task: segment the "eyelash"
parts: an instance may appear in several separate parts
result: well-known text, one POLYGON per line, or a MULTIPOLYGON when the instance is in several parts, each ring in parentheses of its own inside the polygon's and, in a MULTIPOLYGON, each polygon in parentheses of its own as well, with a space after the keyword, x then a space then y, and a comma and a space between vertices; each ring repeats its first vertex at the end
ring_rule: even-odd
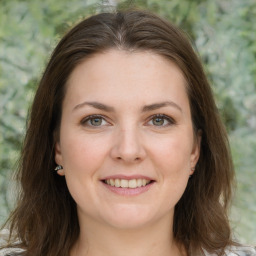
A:
POLYGON ((176 124, 176 121, 172 118, 171 117, 164 114, 155 114, 157 115, 153 115, 148 119, 150 120, 146 123, 150 123, 148 122, 153 121, 154 118, 158 118, 168 122, 168 124, 157 126, 159 125, 154 125, 152 124, 153 126, 161 128, 161 127, 165 127, 176 124))
MULTIPOLYGON (((85 126, 94 127, 98 127, 95 125, 89 124, 86 122, 92 121, 94 119, 100 119, 105 121, 106 122, 107 122, 105 117, 101 115, 91 115, 89 116, 88 116, 83 119, 82 118, 81 124, 85 126)), ((101 126, 100 124, 99 127, 101 126)))
MULTIPOLYGON (((166 115, 162 114, 157 114, 150 116, 147 122, 147 124, 151 121, 155 120, 154 119, 154 118, 158 118, 168 122, 168 124, 161 125, 157 126, 159 125, 150 124, 153 126, 161 128, 161 127, 165 127, 176 124, 175 120, 172 118, 166 115)), ((91 115, 89 116, 88 116, 83 119, 82 119, 81 123, 83 126, 87 126, 97 128, 95 127, 99 127, 103 126, 101 124, 97 126, 98 125, 88 124, 88 122, 93 120, 96 119, 101 119, 99 120, 104 121, 110 125, 109 123, 104 116, 100 115, 91 115)))

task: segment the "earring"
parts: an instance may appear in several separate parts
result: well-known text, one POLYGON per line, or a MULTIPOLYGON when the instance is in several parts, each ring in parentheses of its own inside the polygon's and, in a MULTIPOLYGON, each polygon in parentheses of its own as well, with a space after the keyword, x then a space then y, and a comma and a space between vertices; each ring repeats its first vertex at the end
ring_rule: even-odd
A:
POLYGON ((56 165, 58 166, 54 169, 57 173, 58 170, 60 170, 64 168, 60 165, 56 165))

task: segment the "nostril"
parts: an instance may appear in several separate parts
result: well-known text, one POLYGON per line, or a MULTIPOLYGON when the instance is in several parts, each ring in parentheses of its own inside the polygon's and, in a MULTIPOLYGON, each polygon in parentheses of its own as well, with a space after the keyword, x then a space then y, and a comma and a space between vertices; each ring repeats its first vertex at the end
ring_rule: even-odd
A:
MULTIPOLYGON (((134 157, 134 161, 140 161, 141 158, 140 157, 136 157, 135 159, 134 157)), ((116 157, 117 160, 122 160, 124 158, 120 157, 116 157)))

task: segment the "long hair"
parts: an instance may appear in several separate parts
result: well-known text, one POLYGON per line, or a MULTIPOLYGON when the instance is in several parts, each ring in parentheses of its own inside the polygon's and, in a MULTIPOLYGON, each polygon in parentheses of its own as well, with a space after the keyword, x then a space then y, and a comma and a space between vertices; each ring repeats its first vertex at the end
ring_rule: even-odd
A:
POLYGON ((70 75, 77 65, 91 56, 109 49, 118 49, 126 51, 150 51, 164 57, 176 64, 183 73, 186 80, 186 89, 190 104, 193 125, 195 132, 200 130, 202 134, 201 149, 200 157, 193 177, 189 180, 188 185, 182 197, 175 207, 173 232, 176 240, 184 245, 189 254, 202 253, 202 249, 222 255, 225 247, 233 243, 227 215, 228 206, 232 195, 233 169, 227 136, 214 101, 212 92, 201 64, 189 41, 183 33, 173 25, 153 14, 143 11, 134 10, 125 12, 105 13, 95 15, 79 23, 64 36, 53 52, 39 85, 32 106, 18 173, 18 179, 21 184, 21 190, 18 200, 18 204, 7 222, 11 232, 9 246, 17 246, 25 249, 22 255, 31 256, 68 256, 71 248, 79 236, 79 226, 76 209, 76 205, 69 192, 64 178, 57 175, 53 171, 56 165, 54 159, 54 145, 58 137, 62 107, 62 102, 65 95, 66 83, 70 75))

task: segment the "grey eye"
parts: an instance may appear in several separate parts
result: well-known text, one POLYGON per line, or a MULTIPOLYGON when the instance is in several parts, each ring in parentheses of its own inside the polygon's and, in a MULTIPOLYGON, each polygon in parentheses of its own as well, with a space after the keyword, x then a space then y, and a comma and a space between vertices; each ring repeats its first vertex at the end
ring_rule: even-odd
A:
POLYGON ((92 126, 100 126, 102 123, 102 118, 98 117, 94 118, 91 118, 89 121, 92 126))
POLYGON ((95 127, 105 126, 109 124, 108 123, 104 118, 104 117, 96 115, 93 115, 89 116, 82 120, 81 123, 83 126, 92 127, 92 128, 95 127))
POLYGON ((158 114, 153 116, 152 116, 148 123, 148 125, 149 125, 157 127, 166 127, 172 125, 176 123, 173 118, 170 117, 166 115, 162 114, 158 114))
POLYGON ((152 120, 153 125, 157 126, 161 126, 164 125, 166 120, 164 119, 166 118, 160 117, 154 117, 152 120))

